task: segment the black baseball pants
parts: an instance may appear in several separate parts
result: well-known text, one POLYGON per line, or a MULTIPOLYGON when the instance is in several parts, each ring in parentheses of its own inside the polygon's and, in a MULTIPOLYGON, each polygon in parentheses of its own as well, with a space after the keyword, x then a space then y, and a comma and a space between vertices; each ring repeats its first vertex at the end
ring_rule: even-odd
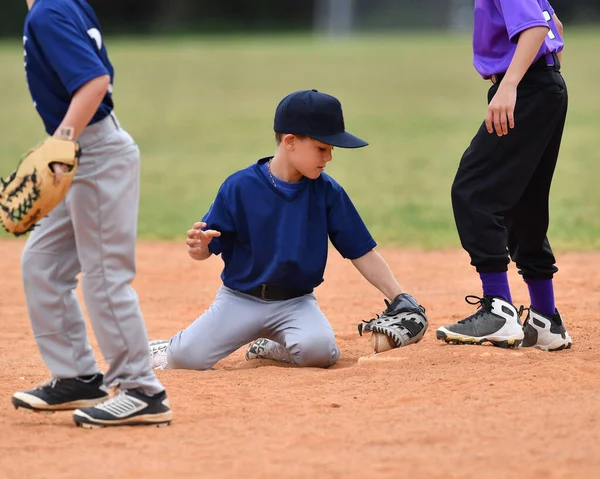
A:
MULTIPOLYGON (((558 156, 567 112, 568 96, 564 80, 559 72, 538 62, 528 70, 518 87, 514 128, 502 137, 488 133, 484 122, 461 159, 451 192, 454 217, 462 246, 470 255, 472 264, 478 272, 506 272, 511 257, 525 279, 551 279, 557 270, 553 253, 547 238, 549 219, 549 193, 558 156)), ((498 82, 488 91, 488 103, 492 99, 498 88, 498 82)))

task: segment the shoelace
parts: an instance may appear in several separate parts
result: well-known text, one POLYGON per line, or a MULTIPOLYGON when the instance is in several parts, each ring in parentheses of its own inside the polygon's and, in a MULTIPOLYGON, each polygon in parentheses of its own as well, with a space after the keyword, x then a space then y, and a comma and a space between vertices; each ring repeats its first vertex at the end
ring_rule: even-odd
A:
MULTIPOLYGON (((529 316, 530 308, 527 308, 523 305, 521 305, 517 313, 519 318, 521 318, 525 311, 527 311, 529 316)), ((524 327, 527 323, 527 317, 523 324, 524 327)))
POLYGON ((109 405, 119 401, 121 397, 125 394, 125 391, 117 388, 111 388, 111 395, 107 400, 102 403, 105 405, 109 405))
POLYGON ((475 305, 479 304, 478 310, 476 313, 464 319, 459 321, 458 323, 463 324, 471 322, 479 317, 483 314, 491 312, 492 306, 492 298, 487 296, 479 297, 475 295, 465 295, 465 300, 468 304, 475 305))
POLYGON ((47 380, 36 386, 36 389, 43 389, 47 387, 54 388, 58 382, 60 378, 52 377, 47 380))
MULTIPOLYGON (((40 384, 36 386, 36 389, 42 389, 47 387, 54 388, 61 380, 61 378, 53 377, 51 377, 45 381, 40 384)), ((97 375, 96 374, 87 379, 77 378, 75 378, 84 383, 90 383, 96 379, 97 375)))

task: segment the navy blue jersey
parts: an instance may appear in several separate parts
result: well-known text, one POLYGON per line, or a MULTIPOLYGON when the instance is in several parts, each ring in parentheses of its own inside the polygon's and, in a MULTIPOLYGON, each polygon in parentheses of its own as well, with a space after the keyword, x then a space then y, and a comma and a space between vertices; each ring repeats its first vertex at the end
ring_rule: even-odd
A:
POLYGON ((98 19, 90 6, 83 0, 36 0, 26 18, 23 37, 25 61, 25 71, 29 88, 34 104, 42 119, 47 133, 52 136, 65 116, 73 95, 79 88, 92 79, 108 74, 111 78, 111 86, 90 124, 100 121, 112 111, 113 105, 111 93, 114 71, 107 55, 98 19))
POLYGON ((268 161, 267 161, 260 164, 260 166, 264 175, 269 177, 276 185, 279 190, 289 197, 293 196, 296 192, 303 184, 300 182, 288 182, 281 180, 275 176, 269 173, 268 161))
POLYGON ((223 255, 224 267, 221 277, 225 285, 236 290, 247 291, 264 284, 299 290, 310 290, 322 283, 328 252, 328 238, 343 257, 351 259, 359 258, 374 248, 376 244, 346 192, 334 179, 324 173, 314 180, 303 178, 295 192, 285 194, 274 186, 268 176, 260 166, 270 159, 265 157, 255 164, 235 173, 225 180, 203 221, 207 223, 207 229, 215 229, 222 233, 219 238, 214 238, 209 245, 210 252, 223 255))

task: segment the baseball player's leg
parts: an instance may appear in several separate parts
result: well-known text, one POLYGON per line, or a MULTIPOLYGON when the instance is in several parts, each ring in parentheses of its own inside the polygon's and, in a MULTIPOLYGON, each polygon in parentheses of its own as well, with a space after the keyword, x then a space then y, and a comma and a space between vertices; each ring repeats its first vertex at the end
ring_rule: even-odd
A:
POLYGON ((546 119, 552 129, 550 138, 538 164, 523 194, 516 204, 507 215, 506 219, 508 247, 512 258, 523 275, 525 279, 551 279, 557 270, 555 266, 555 258, 546 236, 549 224, 549 198, 551 185, 558 157, 566 119, 568 98, 566 92, 555 100, 556 115, 546 119))
MULTIPOLYGON (((481 276, 484 296, 471 303, 481 305, 479 310, 465 321, 439 328, 436 334, 438 338, 447 342, 470 343, 479 344, 487 340, 498 346, 509 347, 518 345, 524 336, 516 308, 512 305, 506 272, 509 261, 507 231, 505 219, 522 197, 539 166, 543 154, 554 131, 558 117, 554 93, 539 86, 548 72, 542 72, 529 77, 520 88, 515 111, 515 128, 503 137, 488 133, 483 123, 462 159, 452 187, 452 202, 457 228, 463 247, 470 254, 472 264, 481 276)), ((496 84, 490 89, 489 100, 493 97, 497 89, 496 84)))
POLYGON ((552 351, 570 348, 573 342, 567 331, 563 320, 555 305, 554 290, 552 278, 556 271, 555 258, 546 235, 549 223, 548 199, 553 175, 559 152, 566 115, 566 100, 563 113, 559 120, 554 133, 546 149, 538 167, 525 193, 515 208, 507 218, 508 244, 511 256, 517 265, 528 286, 531 306, 524 322, 524 347, 535 347, 552 351))
MULTIPOLYGON (((340 352, 336 344, 334 332, 328 320, 319 308, 314 293, 290 300, 273 303, 269 304, 269 319, 267 325, 269 332, 265 337, 277 343, 288 351, 292 362, 298 366, 317 367, 327 367, 333 365, 339 357, 340 352)), ((269 359, 279 359, 275 356, 269 359)))
POLYGON ((73 223, 82 273, 82 290, 94 332, 103 355, 110 366, 105 377, 107 385, 118 384, 122 390, 141 389, 146 395, 154 395, 164 390, 151 368, 148 353, 147 333, 136 294, 131 285, 136 273, 135 252, 139 190, 140 157, 138 148, 131 137, 123 130, 116 130, 111 117, 100 123, 88 128, 79 139, 83 152, 76 181, 72 185, 67 204, 73 223))
POLYGON ((13 395, 12 402, 15 407, 49 411, 73 409, 92 405, 104 400, 108 395, 88 340, 85 322, 75 291, 80 267, 76 252, 72 225, 63 201, 31 233, 22 255, 22 276, 27 306, 34 335, 41 355, 52 376, 51 380, 29 391, 18 392, 13 395))
MULTIPOLYGON (((515 116, 515 128, 503 137, 488 133, 483 123, 461 160, 452 188, 452 202, 457 229, 463 246, 470 255, 472 263, 479 272, 505 271, 508 263, 507 242, 507 233, 504 219, 506 214, 513 209, 526 190, 536 171, 561 115, 554 92, 540 88, 537 77, 530 88, 526 83, 519 90, 520 100, 516 103, 515 116)), ((489 99, 493 98, 497 85, 490 88, 489 99)), ((542 77, 548 72, 539 72, 542 77)))
POLYGON ((211 306, 197 319, 189 326, 172 337, 170 341, 167 353, 168 368, 203 370, 211 368, 214 364, 249 342, 261 336, 265 331, 265 320, 267 312, 267 305, 261 300, 232 290, 223 286, 219 289, 211 306))
POLYGON ((507 242, 511 257, 526 279, 551 279, 557 270, 555 266, 555 258, 546 235, 549 224, 549 194, 556 163, 562 130, 562 125, 549 144, 526 190, 515 206, 506 216, 507 242))
POLYGON ((32 231, 22 254, 22 278, 28 311, 33 331, 38 347, 46 365, 55 378, 70 378, 95 374, 99 369, 88 341, 84 317, 78 301, 76 291, 77 281, 76 277, 80 271, 71 221, 66 210, 65 202, 62 202, 32 231))

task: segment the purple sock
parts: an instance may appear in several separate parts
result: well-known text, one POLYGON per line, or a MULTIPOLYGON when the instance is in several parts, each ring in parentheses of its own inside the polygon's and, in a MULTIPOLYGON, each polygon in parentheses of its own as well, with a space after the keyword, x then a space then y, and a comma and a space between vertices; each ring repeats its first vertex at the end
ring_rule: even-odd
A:
POLYGON ((530 280, 525 281, 528 287, 531 303, 531 307, 536 311, 546 316, 551 316, 555 314, 555 300, 552 280, 530 280))
POLYGON ((512 299, 509 285, 507 272, 491 272, 489 273, 479 273, 483 288, 483 293, 485 296, 500 297, 512 304, 512 299))

